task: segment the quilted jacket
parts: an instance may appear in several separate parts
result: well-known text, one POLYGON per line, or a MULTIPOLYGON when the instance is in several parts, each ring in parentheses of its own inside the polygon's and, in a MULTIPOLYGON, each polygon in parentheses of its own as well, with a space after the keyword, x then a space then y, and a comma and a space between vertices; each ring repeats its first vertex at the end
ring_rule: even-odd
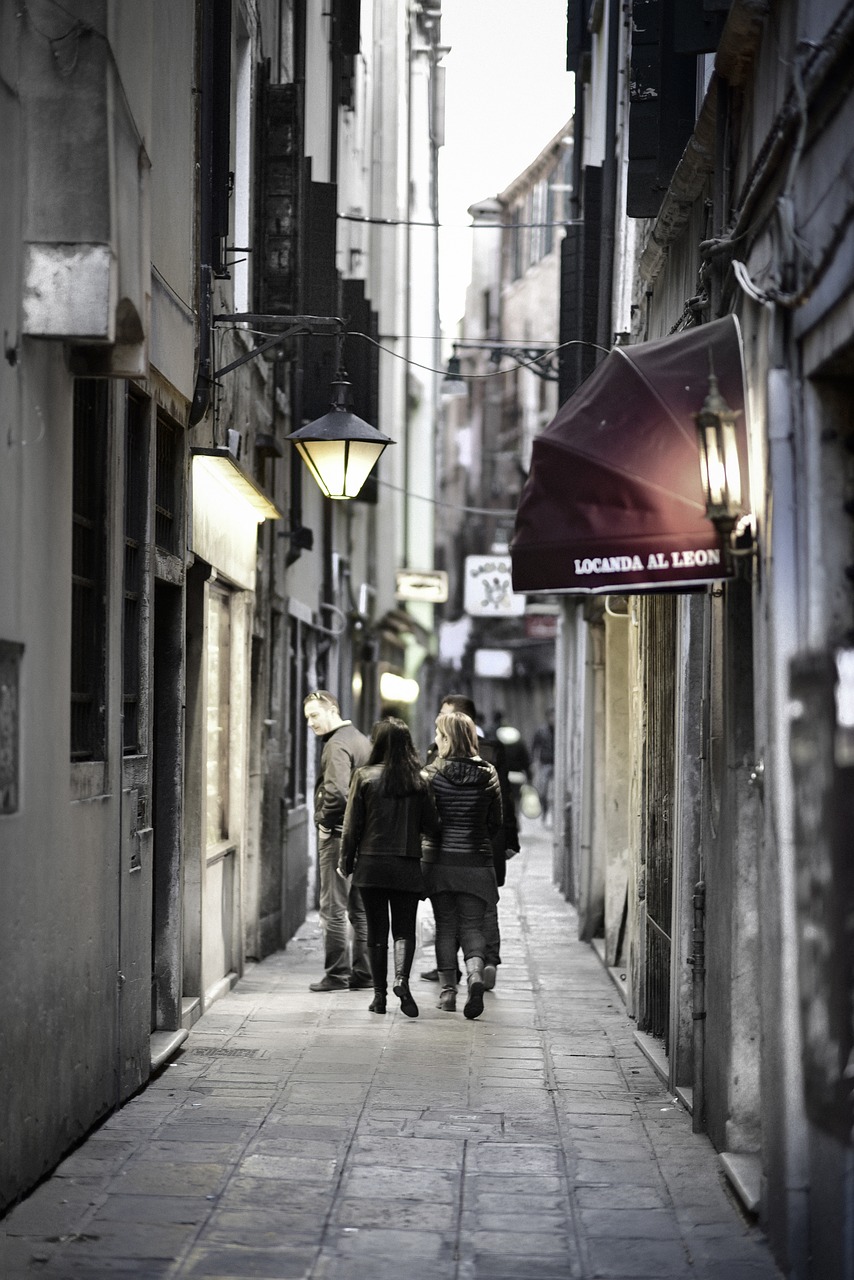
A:
POLYGON ((434 795, 441 824, 440 839, 428 838, 422 844, 422 857, 424 861, 456 866, 491 867, 493 863, 493 840, 504 829, 500 786, 495 767, 479 757, 463 758, 435 759, 425 771, 434 795))

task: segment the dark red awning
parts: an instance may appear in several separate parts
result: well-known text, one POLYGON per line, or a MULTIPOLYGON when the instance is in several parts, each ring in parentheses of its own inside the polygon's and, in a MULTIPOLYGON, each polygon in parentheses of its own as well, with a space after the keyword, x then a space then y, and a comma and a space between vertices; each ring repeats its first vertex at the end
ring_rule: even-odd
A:
POLYGON ((723 396, 737 417, 738 445, 744 495, 748 493, 743 371, 740 330, 736 318, 729 317, 659 340, 613 349, 534 441, 531 470, 521 496, 511 550, 513 587, 516 592, 606 593, 685 587, 718 580, 728 575, 720 537, 705 513, 694 414, 701 408, 708 391, 710 358, 723 396))

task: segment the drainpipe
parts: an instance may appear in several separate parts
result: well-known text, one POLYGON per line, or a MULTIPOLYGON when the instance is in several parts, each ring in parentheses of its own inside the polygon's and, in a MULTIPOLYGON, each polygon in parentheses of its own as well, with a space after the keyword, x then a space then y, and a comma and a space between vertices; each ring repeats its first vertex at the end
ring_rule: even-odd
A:
POLYGON ((199 225, 200 264, 198 287, 199 338, 197 374, 188 425, 193 428, 205 417, 211 401, 212 345, 211 339, 212 233, 213 101, 213 19, 211 3, 202 1, 202 26, 200 78, 200 146, 199 225))
MULTIPOLYGON (((771 821, 765 841, 777 851, 779 895, 779 977, 778 1044, 780 1060, 777 1066, 781 1115, 784 1128, 784 1175, 786 1252, 791 1277, 805 1277, 809 1274, 808 1251, 808 1134, 804 1106, 798 967, 797 870, 794 831, 794 796, 788 754, 789 728, 789 663, 798 642, 792 619, 792 598, 797 598, 798 572, 795 517, 796 502, 793 405, 795 390, 787 367, 771 367, 767 376, 768 482, 774 501, 770 530, 769 623, 770 656, 768 689, 771 715, 766 776, 771 821)), ((773 353, 782 365, 783 350, 773 353)))
POLYGON ((693 930, 693 953, 689 960, 693 970, 692 995, 693 1019, 693 1054, 694 1062, 693 1085, 692 1130, 695 1134, 705 1132, 705 1092, 704 1085, 706 1010, 705 995, 705 882, 701 879, 695 886, 693 898, 694 921, 693 930))
POLYGON ((620 26, 619 13, 619 0, 611 0, 606 11, 607 33, 607 97, 605 135, 605 151, 603 160, 601 240, 599 282, 599 302, 597 320, 597 344, 608 349, 612 344, 612 307, 617 184, 616 131, 618 83, 618 61, 620 26))

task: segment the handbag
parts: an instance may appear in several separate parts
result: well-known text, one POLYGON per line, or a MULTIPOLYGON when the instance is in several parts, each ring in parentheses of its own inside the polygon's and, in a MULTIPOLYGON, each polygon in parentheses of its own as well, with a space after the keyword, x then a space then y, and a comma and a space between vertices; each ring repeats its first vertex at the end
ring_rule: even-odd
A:
POLYGON ((537 790, 533 785, 526 783, 521 786, 519 804, 522 815, 529 819, 535 819, 540 817, 542 813, 542 806, 539 794, 537 790))

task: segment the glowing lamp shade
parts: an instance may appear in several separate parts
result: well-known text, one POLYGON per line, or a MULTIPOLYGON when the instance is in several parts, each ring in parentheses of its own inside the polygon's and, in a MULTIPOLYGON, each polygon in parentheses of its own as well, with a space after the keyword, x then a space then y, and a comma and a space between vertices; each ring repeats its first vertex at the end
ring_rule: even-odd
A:
POLYGON ((293 432, 287 437, 295 446, 324 495, 337 500, 356 498, 372 469, 391 439, 347 409, 347 391, 350 384, 342 378, 333 383, 333 401, 329 412, 322 417, 293 432))
POLYGON ((413 679, 407 678, 390 671, 384 671, 380 678, 380 695, 383 701, 396 704, 411 704, 418 700, 419 693, 419 683, 413 679))
POLYGON ((701 476, 706 503, 707 516, 723 534, 728 535, 744 513, 736 431, 737 413, 731 410, 720 393, 716 376, 712 372, 709 376, 709 390, 701 410, 694 415, 698 436, 701 476))

